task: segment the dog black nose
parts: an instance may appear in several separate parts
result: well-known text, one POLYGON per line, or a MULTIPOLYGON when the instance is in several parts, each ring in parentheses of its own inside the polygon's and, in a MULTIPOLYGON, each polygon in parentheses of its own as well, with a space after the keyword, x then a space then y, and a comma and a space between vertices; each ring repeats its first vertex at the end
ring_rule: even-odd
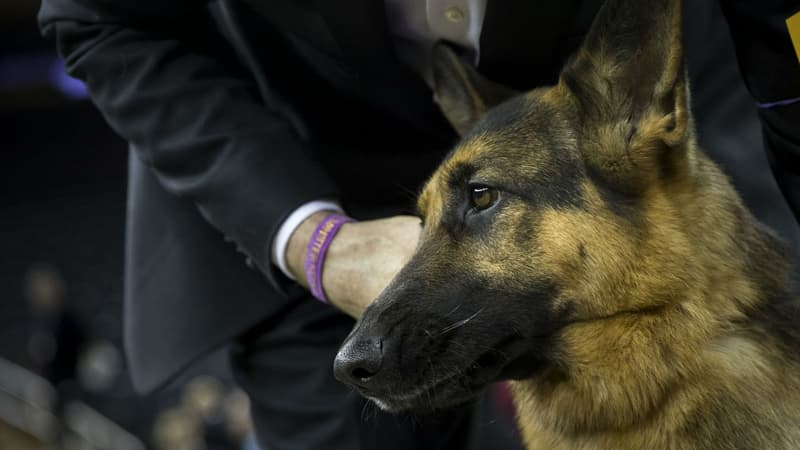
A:
POLYGON ((370 380, 380 371, 383 361, 383 342, 381 338, 377 337, 366 337, 352 336, 340 349, 334 361, 334 374, 337 379, 342 382, 359 386, 366 386, 370 380))

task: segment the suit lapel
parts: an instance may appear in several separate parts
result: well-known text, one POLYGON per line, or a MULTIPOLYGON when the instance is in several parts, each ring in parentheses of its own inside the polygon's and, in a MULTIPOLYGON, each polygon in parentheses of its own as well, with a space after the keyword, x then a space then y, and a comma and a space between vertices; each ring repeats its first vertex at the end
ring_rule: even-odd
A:
POLYGON ((352 64, 361 71, 368 70, 392 60, 394 52, 386 24, 386 20, 383 0, 341 0, 337 1, 317 0, 317 6, 318 10, 327 24, 334 38, 338 43, 344 57, 352 64))
POLYGON ((338 1, 318 0, 317 4, 318 10, 328 26, 332 35, 337 42, 346 63, 355 69, 358 74, 355 87, 357 94, 363 98, 422 130, 430 131, 441 130, 448 130, 449 126, 439 110, 432 100, 432 92, 422 79, 396 57, 395 50, 389 34, 383 0, 342 0, 338 1))

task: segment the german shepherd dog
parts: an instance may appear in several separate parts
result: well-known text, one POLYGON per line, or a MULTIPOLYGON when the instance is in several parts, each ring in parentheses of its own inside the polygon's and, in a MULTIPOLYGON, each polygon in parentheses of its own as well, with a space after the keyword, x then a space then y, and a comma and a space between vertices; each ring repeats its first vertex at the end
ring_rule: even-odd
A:
POLYGON ((490 383, 510 379, 522 436, 529 449, 800 449, 800 320, 787 251, 781 241, 752 217, 721 170, 699 149, 694 131, 680 38, 680 0, 608 0, 602 7, 583 44, 563 70, 557 84, 517 95, 484 79, 445 47, 436 48, 436 97, 446 116, 461 134, 461 141, 427 182, 417 204, 424 226, 416 254, 367 310, 341 348, 333 365, 336 377, 387 411, 430 411, 467 402, 490 383))

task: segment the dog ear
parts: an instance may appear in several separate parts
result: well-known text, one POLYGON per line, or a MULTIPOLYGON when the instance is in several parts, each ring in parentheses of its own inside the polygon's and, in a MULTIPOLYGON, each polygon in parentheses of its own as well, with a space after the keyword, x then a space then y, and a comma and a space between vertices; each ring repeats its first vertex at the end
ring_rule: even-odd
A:
POLYGON ((470 65, 463 62, 446 43, 439 42, 434 46, 432 63, 434 86, 434 98, 447 119, 458 133, 463 136, 490 108, 513 96, 516 92, 499 84, 489 81, 479 73, 470 65))
POLYGON ((688 91, 682 53, 680 0, 607 0, 600 10, 581 48, 562 72, 560 81, 572 94, 577 103, 583 133, 595 133, 583 141, 589 144, 583 150, 591 168, 597 169, 613 180, 623 180, 626 188, 635 188, 656 174, 666 171, 664 165, 680 159, 691 132, 688 91))

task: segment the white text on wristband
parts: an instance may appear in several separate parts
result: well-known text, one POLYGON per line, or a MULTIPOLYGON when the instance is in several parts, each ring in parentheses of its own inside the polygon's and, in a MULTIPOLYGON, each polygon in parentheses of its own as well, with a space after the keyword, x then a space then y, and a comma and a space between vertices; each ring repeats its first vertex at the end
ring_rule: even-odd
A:
POLYGON ((354 221, 351 218, 337 214, 332 214, 325 217, 319 224, 312 235, 307 248, 304 269, 310 292, 316 298, 324 303, 329 303, 322 285, 322 270, 326 253, 331 242, 343 224, 354 221))

